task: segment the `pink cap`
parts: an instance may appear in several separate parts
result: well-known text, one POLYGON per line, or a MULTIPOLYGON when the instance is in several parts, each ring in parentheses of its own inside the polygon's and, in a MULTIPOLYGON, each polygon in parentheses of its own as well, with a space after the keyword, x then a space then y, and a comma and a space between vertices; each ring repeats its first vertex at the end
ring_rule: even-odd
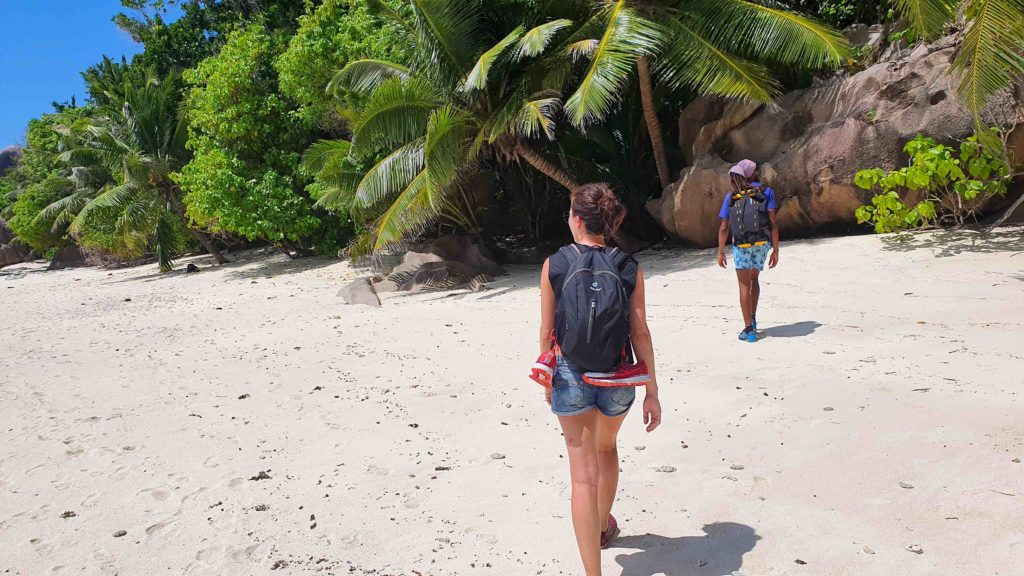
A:
POLYGON ((742 176, 747 179, 751 178, 758 167, 754 162, 748 159, 744 159, 740 161, 730 169, 730 173, 734 173, 742 176))

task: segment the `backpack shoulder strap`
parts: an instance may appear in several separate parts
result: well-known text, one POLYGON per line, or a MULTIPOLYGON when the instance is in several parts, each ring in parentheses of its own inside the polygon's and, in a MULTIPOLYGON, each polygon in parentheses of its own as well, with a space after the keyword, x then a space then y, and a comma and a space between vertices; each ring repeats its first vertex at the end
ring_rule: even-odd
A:
POLYGON ((558 252, 566 259, 567 264, 571 266, 574 262, 582 257, 582 253, 575 244, 571 244, 561 247, 558 252))
POLYGON ((617 267, 621 267, 621 266, 629 256, 626 252, 621 249, 617 247, 612 247, 607 253, 608 256, 617 267))

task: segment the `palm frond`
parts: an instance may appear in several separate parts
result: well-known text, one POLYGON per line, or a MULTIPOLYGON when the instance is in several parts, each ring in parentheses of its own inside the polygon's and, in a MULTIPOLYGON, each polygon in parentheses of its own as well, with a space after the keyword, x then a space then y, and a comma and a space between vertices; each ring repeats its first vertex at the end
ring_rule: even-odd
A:
POLYGON ((322 139, 307 148, 303 153, 300 162, 300 168, 305 174, 314 176, 322 172, 329 166, 337 165, 349 157, 351 146, 350 142, 343 140, 328 140, 322 139))
POLYGON ((964 36, 952 64, 952 69, 960 72, 961 77, 958 91, 966 106, 977 118, 993 94, 1010 85, 1014 80, 1024 78, 1024 0, 973 0, 968 7, 968 16, 971 23, 964 36))
POLYGON ((413 179, 378 220, 374 230, 375 239, 374 251, 379 252, 402 244, 406 238, 419 232, 440 214, 440 209, 434 204, 426 173, 424 170, 413 179))
POLYGON ((556 118, 562 107, 562 100, 557 92, 549 91, 545 93, 535 94, 531 99, 523 92, 519 92, 512 96, 498 113, 494 126, 491 131, 489 141, 493 142, 506 134, 511 134, 529 139, 545 136, 550 140, 555 140, 556 118))
POLYGON ((424 141, 420 139, 399 148, 384 158, 370 169, 362 178, 355 189, 356 196, 363 206, 372 207, 389 198, 393 197, 404 189, 422 172, 424 163, 424 141))
POLYGON ((436 89, 426 80, 413 78, 403 81, 397 78, 393 78, 386 81, 374 91, 364 109, 354 129, 352 142, 357 150, 372 150, 378 147, 394 147, 403 145, 423 135, 431 112, 445 101, 436 89))
POLYGON ((850 45, 843 35, 827 26, 791 11, 776 7, 743 0, 695 0, 687 3, 686 10, 694 22, 699 24, 699 32, 718 47, 729 53, 763 61, 773 61, 808 69, 816 69, 839 66, 849 55, 850 45))
POLYGON ((688 88, 703 94, 710 94, 733 98, 747 99, 759 102, 768 102, 781 91, 779 85, 764 66, 725 52, 682 19, 670 22, 670 30, 676 40, 666 53, 660 58, 655 69, 656 73, 665 84, 673 89, 688 88))
POLYGON ((580 129, 588 124, 602 120, 618 100, 631 75, 637 56, 654 53, 660 41, 660 33, 657 26, 641 17, 623 0, 619 0, 603 10, 607 23, 598 45, 594 50, 589 68, 581 80, 577 89, 567 100, 565 108, 571 122, 580 129))
POLYGON ((63 232, 81 210, 92 198, 87 191, 78 190, 53 202, 42 209, 35 217, 33 223, 50 222, 51 232, 58 233, 63 232))
POLYGON ((468 135, 470 130, 470 114, 451 106, 444 106, 433 113, 428 126, 424 156, 424 162, 431 187, 435 189, 443 189, 454 182, 467 162, 467 151, 469 147, 468 135))
POLYGON ((370 14, 390 20, 400 25, 407 30, 412 31, 411 26, 401 14, 382 0, 364 0, 370 14))
POLYGON ((428 69, 438 70, 444 73, 434 76, 440 78, 458 78, 473 66, 473 59, 478 53, 477 47, 480 30, 478 5, 480 0, 410 0, 414 16, 414 26, 417 37, 418 51, 428 69))
POLYGON ((952 20, 959 0, 894 0, 897 12, 907 19, 914 28, 923 37, 927 38, 932 37, 941 32, 944 26, 952 20))
POLYGON ((499 59, 509 47, 516 43, 520 38, 524 31, 523 27, 519 26, 488 50, 481 55, 473 68, 467 76, 462 88, 465 91, 480 90, 486 87, 488 74, 491 68, 499 59))
POLYGON ((129 183, 112 187, 102 192, 96 197, 82 207, 68 228, 68 232, 73 235, 77 235, 83 231, 88 215, 95 210, 109 208, 121 211, 139 194, 139 190, 129 183))
POLYGON ((168 220, 167 215, 162 215, 157 221, 155 227, 153 237, 154 250, 158 261, 159 267, 162 272, 170 272, 173 268, 173 259, 176 254, 177 248, 177 238, 172 225, 168 220))
POLYGON ((336 96, 343 91, 348 91, 358 94, 366 94, 372 92, 386 80, 392 78, 407 79, 410 74, 409 68, 403 65, 381 60, 370 59, 352 61, 336 73, 326 88, 326 92, 336 96))
POLYGON ((515 51, 512 56, 513 61, 520 61, 526 58, 542 55, 553 37, 560 31, 571 26, 573 21, 566 19, 559 19, 539 25, 525 32, 519 40, 515 51))
POLYGON ((600 40, 596 39, 585 39, 572 43, 567 50, 568 55, 574 63, 583 60, 591 60, 596 52, 600 45, 600 40))

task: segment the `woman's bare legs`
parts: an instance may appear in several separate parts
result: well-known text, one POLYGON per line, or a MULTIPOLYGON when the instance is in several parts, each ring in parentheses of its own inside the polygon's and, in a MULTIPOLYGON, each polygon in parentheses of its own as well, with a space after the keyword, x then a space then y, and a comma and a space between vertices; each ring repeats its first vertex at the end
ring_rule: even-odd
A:
POLYGON ((602 532, 608 530, 608 519, 614 503, 616 494, 619 474, 619 464, 617 448, 617 435, 625 417, 625 413, 616 417, 608 417, 595 410, 597 414, 597 449, 599 469, 598 499, 598 515, 599 523, 602 532))
POLYGON ((573 524, 586 576, 601 576, 600 533, 607 528, 607 519, 614 501, 617 486, 619 466, 617 456, 616 437, 625 415, 609 418, 594 409, 582 415, 559 417, 568 452, 572 490, 571 503, 573 524))

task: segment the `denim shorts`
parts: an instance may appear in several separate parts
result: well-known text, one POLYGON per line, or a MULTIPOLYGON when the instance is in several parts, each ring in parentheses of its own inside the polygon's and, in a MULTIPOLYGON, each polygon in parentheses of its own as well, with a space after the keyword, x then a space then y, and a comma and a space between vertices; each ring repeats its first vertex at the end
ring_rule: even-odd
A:
POLYGON ((633 404, 635 397, 635 388, 630 386, 624 387, 596 387, 583 381, 583 370, 563 356, 558 356, 552 382, 551 407, 555 414, 561 416, 579 415, 587 412, 596 406, 605 416, 614 417, 623 415, 633 404))

